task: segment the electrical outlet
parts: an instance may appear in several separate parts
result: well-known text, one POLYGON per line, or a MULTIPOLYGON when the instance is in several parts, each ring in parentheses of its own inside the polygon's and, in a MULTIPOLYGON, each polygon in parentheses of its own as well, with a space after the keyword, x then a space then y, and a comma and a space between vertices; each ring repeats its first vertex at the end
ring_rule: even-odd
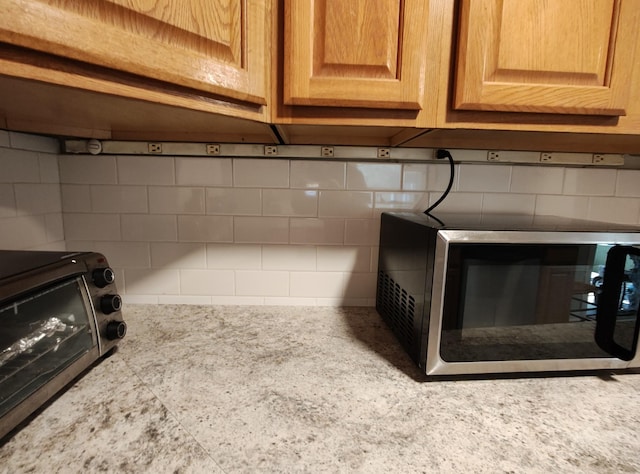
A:
POLYGON ((487 160, 490 161, 499 161, 500 159, 499 152, 491 151, 488 154, 487 160))
POLYGON ((548 162, 552 161, 552 154, 550 153, 542 153, 540 159, 541 162, 548 162))
POLYGON ((333 157, 334 155, 334 151, 333 147, 324 146, 326 147, 321 147, 321 156, 324 157, 333 157))
POLYGON ((212 155, 219 155, 220 153, 220 145, 218 144, 207 144, 206 149, 207 154, 212 155))
POLYGON ((151 153, 162 153, 162 144, 160 143, 148 143, 148 152, 151 153))
POLYGON ((596 165, 607 165, 620 166, 624 165, 624 156, 620 154, 594 154, 592 158, 592 163, 596 165))
POLYGON ((277 155, 277 146, 265 146, 264 149, 264 154, 267 155, 277 155))
POLYGON ((386 148, 378 148, 377 151, 377 157, 380 158, 390 158, 390 149, 386 148))

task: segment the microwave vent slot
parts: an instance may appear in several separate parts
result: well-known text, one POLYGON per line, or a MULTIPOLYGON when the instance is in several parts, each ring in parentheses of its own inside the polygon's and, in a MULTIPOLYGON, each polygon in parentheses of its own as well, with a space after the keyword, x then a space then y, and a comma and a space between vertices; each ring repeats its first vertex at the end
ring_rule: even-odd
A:
POLYGON ((380 270, 378 277, 378 288, 377 309, 403 345, 411 347, 413 343, 413 335, 415 308, 415 299, 386 273, 380 270))

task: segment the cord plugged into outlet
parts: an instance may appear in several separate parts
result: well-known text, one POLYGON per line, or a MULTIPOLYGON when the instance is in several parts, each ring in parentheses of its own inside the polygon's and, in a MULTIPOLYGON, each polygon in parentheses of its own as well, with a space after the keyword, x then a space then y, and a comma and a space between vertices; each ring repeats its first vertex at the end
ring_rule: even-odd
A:
POLYGON ((453 158, 451 154, 448 150, 442 149, 437 149, 435 153, 435 159, 443 159, 447 158, 449 160, 450 168, 450 177, 448 185, 444 192, 437 201, 426 210, 423 212, 431 217, 432 217, 440 222, 438 219, 431 215, 431 212, 446 198, 450 191, 452 187, 454 180, 454 176, 455 170, 453 158))

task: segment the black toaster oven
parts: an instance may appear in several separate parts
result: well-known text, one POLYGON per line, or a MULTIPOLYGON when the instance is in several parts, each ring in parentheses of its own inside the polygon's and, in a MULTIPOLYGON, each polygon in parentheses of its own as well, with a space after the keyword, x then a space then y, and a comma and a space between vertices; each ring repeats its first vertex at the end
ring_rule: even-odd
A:
POLYGON ((4 250, 0 252, 0 438, 2 438, 49 399, 95 362, 115 348, 118 342, 127 333, 121 310, 122 302, 115 285, 115 275, 103 254, 89 252, 20 251, 4 250))

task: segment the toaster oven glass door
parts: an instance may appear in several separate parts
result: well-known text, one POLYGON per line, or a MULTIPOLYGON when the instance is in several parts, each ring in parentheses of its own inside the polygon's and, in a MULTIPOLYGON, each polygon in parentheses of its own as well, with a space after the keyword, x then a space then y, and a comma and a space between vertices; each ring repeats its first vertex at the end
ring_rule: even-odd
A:
POLYGON ((31 293, 0 307, 0 418, 45 385, 81 356, 91 350, 98 343, 94 328, 91 304, 87 299, 83 277, 75 277, 31 293))
POLYGON ((638 334, 638 305, 640 298, 640 256, 632 251, 620 251, 615 272, 606 258, 620 246, 605 244, 489 244, 452 243, 449 248, 440 339, 440 358, 446 362, 512 361, 567 359, 600 359, 625 356, 628 361, 635 356, 638 334), (601 326, 599 333, 609 342, 595 341, 597 321, 604 320, 603 312, 607 314, 606 328, 601 326))

